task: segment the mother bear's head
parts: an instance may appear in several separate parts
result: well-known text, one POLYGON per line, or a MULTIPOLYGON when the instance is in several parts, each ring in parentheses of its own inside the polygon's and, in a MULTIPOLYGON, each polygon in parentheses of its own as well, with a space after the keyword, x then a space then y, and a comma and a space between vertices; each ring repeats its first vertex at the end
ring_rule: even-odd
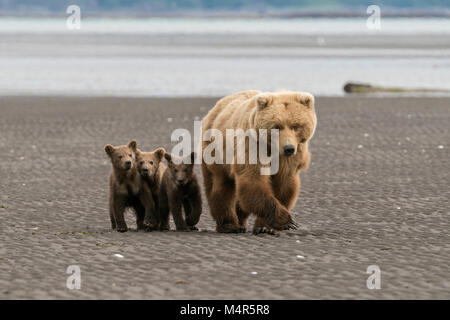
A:
POLYGON ((317 121, 314 106, 314 97, 309 93, 303 92, 283 91, 285 90, 272 93, 260 93, 254 97, 255 111, 252 116, 253 123, 252 127, 256 129, 279 129, 279 149, 280 155, 288 157, 295 155, 298 150, 300 145, 308 142, 313 136, 316 126, 317 121))

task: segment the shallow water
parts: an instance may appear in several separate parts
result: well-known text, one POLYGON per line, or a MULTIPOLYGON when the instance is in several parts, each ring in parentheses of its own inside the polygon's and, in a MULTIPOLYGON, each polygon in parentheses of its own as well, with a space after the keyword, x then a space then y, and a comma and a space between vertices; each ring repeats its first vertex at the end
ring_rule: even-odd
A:
POLYGON ((231 19, 83 19, 81 30, 67 30, 64 19, 23 19, 1 18, 0 23, 0 94, 43 95, 190 96, 217 96, 248 89, 273 90, 279 88, 308 91, 318 95, 343 95, 342 87, 348 81, 357 81, 386 86, 450 89, 450 24, 448 20, 436 19, 383 19, 381 31, 368 30, 363 19, 251 19, 247 20, 231 19))

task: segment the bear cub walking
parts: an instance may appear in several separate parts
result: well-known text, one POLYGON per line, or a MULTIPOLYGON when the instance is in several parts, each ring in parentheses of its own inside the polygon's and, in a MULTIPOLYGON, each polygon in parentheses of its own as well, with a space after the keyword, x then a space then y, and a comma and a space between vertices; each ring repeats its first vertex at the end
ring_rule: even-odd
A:
POLYGON ((135 212, 138 230, 144 228, 143 222, 145 215, 145 209, 140 198, 141 194, 141 180, 136 168, 136 160, 137 142, 133 140, 126 145, 118 146, 115 147, 109 144, 104 147, 105 152, 109 157, 112 164, 112 168, 109 181, 110 189, 109 201, 111 225, 112 229, 115 229, 120 232, 127 232, 128 228, 124 218, 124 212, 126 208, 133 208, 135 212))
POLYGON ((160 191, 159 203, 160 209, 160 230, 169 230, 169 215, 171 211, 176 227, 176 231, 185 231, 198 230, 195 226, 199 221, 202 210, 202 203, 200 189, 196 176, 193 170, 195 155, 194 151, 187 158, 174 162, 171 154, 167 153, 164 156, 168 163, 168 167, 165 171, 163 175, 160 191), (185 217, 183 217, 182 210, 184 207, 185 217))
POLYGON ((159 195, 161 182, 165 167, 162 162, 165 152, 164 148, 159 148, 151 152, 143 152, 138 149, 136 155, 137 169, 142 180, 142 191, 147 197, 143 200, 146 211, 143 223, 147 230, 159 230, 159 195))

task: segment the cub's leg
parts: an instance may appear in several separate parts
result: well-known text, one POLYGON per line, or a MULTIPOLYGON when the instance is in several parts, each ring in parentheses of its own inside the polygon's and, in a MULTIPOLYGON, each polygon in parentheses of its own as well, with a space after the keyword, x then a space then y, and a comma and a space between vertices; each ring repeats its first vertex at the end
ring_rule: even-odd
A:
POLYGON ((202 203, 201 199, 200 190, 195 194, 192 198, 185 200, 184 206, 186 217, 186 222, 188 226, 191 230, 198 230, 195 226, 199 221, 201 213, 202 213, 202 203))
POLYGON ((192 214, 192 205, 189 199, 184 199, 183 202, 183 206, 185 214, 185 220, 187 225, 190 230, 198 230, 195 226, 191 225, 188 224, 188 220, 189 218, 192 214))
POLYGON ((239 221, 239 225, 244 228, 245 228, 245 232, 247 230, 248 226, 248 219, 251 213, 243 210, 239 205, 239 201, 236 201, 236 213, 238 217, 239 221))
POLYGON ((113 198, 114 216, 116 224, 116 230, 119 232, 124 232, 128 231, 128 228, 125 221, 124 217, 124 213, 126 206, 127 200, 127 196, 119 195, 115 195, 113 198))
POLYGON ((184 219, 182 211, 182 203, 181 199, 178 199, 177 197, 169 195, 169 207, 171 212, 174 219, 174 222, 176 226, 176 230, 179 231, 187 231, 189 230, 187 225, 184 219))
POLYGON ((159 198, 159 208, 160 230, 163 231, 170 230, 169 218, 170 216, 170 211, 169 207, 167 194, 165 188, 162 187, 160 191, 159 198))
POLYGON ((156 209, 152 194, 150 190, 147 186, 143 186, 141 191, 139 195, 140 202, 141 202, 145 209, 145 214, 143 223, 145 227, 149 230, 157 230, 159 226, 158 216, 160 215, 156 212, 156 209))
POLYGON ((135 204, 134 202, 133 208, 135 211, 136 217, 137 231, 142 230, 146 229, 146 228, 143 222, 144 222, 145 212, 145 207, 140 202, 136 202, 135 204))
POLYGON ((114 210, 114 204, 113 197, 110 196, 109 203, 109 209, 111 225, 111 227, 114 231, 116 228, 116 224, 114 210))

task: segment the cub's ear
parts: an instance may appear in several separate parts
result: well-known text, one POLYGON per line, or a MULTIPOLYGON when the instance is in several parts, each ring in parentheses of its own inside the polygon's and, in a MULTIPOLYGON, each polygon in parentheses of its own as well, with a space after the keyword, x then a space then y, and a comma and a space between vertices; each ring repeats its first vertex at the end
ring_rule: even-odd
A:
POLYGON ((172 162, 172 158, 170 153, 166 153, 165 152, 164 157, 170 164, 172 162))
POLYGON ((256 97, 256 99, 257 105, 259 110, 263 110, 264 109, 271 103, 272 99, 272 97, 268 94, 261 94, 256 97))
POLYGON ((135 153, 136 157, 138 157, 142 155, 142 151, 140 149, 136 148, 135 153))
POLYGON ((299 93, 298 96, 298 101, 302 104, 310 108, 313 108, 314 106, 314 96, 308 93, 299 93))
POLYGON ((137 141, 133 139, 134 140, 132 140, 128 143, 128 147, 134 151, 136 152, 137 150, 137 141))
POLYGON ((166 152, 165 154, 165 149, 163 148, 157 148, 159 149, 155 150, 155 154, 159 160, 163 160, 161 159, 165 156, 166 152))
POLYGON ((108 144, 106 145, 105 145, 104 149, 107 155, 108 153, 109 157, 114 151, 114 147, 112 145, 108 144))

